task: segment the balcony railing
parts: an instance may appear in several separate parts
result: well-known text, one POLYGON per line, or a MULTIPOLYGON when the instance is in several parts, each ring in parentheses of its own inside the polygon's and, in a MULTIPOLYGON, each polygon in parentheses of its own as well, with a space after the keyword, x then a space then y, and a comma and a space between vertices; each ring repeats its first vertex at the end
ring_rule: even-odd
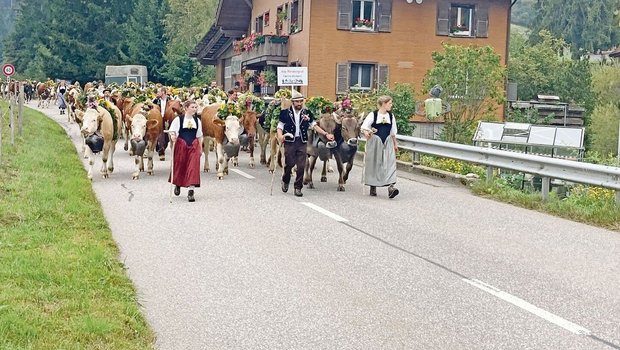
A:
POLYGON ((280 66, 288 64, 288 36, 281 36, 263 35, 254 39, 252 48, 243 50, 241 52, 241 62, 243 66, 251 67, 260 67, 270 65, 280 66))

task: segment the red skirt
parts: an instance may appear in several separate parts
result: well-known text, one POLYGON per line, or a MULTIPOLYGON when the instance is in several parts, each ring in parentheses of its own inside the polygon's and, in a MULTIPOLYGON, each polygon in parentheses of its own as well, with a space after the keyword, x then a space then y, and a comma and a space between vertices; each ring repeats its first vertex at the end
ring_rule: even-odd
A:
POLYGON ((202 153, 198 139, 195 139, 190 146, 181 138, 177 138, 174 149, 173 172, 173 177, 167 180, 175 185, 182 187, 187 187, 191 186, 200 187, 200 161, 202 153))

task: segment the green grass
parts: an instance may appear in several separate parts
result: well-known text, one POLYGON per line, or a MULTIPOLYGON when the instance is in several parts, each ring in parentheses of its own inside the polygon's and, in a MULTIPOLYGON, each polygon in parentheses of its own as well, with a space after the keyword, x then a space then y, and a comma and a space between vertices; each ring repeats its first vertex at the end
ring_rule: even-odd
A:
MULTIPOLYGON (((15 146, 9 145, 8 116, 3 119, 3 133, 0 166, 0 349, 149 349, 154 347, 154 335, 140 312, 135 289, 125 273, 123 264, 118 261, 118 252, 103 214, 72 143, 60 126, 40 113, 24 108, 24 134, 20 137, 16 135, 15 146)), ((1 100, 0 107, 6 112, 7 103, 1 100)))
POLYGON ((561 198, 552 191, 547 201, 542 200, 540 193, 523 191, 510 187, 501 179, 494 179, 489 185, 484 181, 480 181, 472 186, 473 193, 483 197, 489 198, 521 207, 584 223, 620 232, 620 206, 616 204, 612 191, 594 187, 577 186, 567 197, 561 198))
MULTIPOLYGON (((620 206, 615 201, 615 194, 613 190, 592 186, 577 185, 570 187, 568 195, 562 198, 551 192, 548 201, 543 201, 540 192, 524 191, 517 189, 519 181, 512 183, 506 178, 496 178, 488 185, 485 180, 486 176, 484 167, 452 159, 423 155, 420 160, 422 165, 462 175, 473 173, 479 176, 481 180, 473 185, 471 189, 474 194, 499 201, 580 222, 620 232, 620 206)), ((401 161, 411 162, 411 154, 407 151, 400 151, 398 157, 401 161)))

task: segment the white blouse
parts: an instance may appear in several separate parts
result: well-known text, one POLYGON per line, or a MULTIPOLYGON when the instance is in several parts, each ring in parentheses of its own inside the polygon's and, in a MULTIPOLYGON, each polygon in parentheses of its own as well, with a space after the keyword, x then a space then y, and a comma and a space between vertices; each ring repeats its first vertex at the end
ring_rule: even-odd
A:
MULTIPOLYGON (((197 128, 196 138, 201 139, 203 138, 202 126, 200 117, 197 118, 198 124, 199 125, 195 125, 194 118, 192 117, 185 116, 183 126, 185 128, 197 128)), ((170 126, 169 129, 170 132, 175 132, 178 136, 180 128, 180 117, 175 117, 170 126)))
MULTIPOLYGON (((363 130, 371 131, 371 129, 374 119, 374 112, 370 112, 366 117, 363 122, 361 128, 363 130)), ((378 112, 377 119, 378 124, 384 123, 391 124, 391 119, 389 113, 384 113, 378 112)), ((390 135, 397 135, 397 126, 395 122, 391 127, 390 135)), ((396 121, 396 117, 394 115, 394 121, 396 121)))

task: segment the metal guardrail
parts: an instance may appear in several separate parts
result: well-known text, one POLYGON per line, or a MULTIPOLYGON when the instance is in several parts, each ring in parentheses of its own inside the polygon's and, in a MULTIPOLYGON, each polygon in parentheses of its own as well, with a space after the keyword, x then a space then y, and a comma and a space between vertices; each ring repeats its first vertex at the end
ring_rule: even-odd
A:
POLYGON ((616 202, 620 204, 620 168, 568 160, 507 151, 445 142, 401 135, 397 135, 398 148, 414 152, 455 159, 487 166, 487 180, 492 179, 493 168, 507 169, 542 176, 542 195, 544 200, 548 198, 551 179, 559 179, 577 183, 598 186, 616 190, 616 202))

